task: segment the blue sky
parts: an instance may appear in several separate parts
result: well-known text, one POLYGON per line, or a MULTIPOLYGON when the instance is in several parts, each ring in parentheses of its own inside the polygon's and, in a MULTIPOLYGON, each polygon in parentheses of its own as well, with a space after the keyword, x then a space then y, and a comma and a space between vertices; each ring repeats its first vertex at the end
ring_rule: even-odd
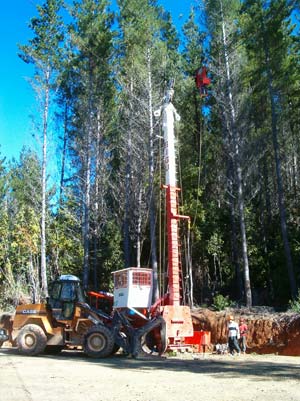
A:
MULTIPOLYGON (((17 55, 18 51, 17 44, 26 44, 28 40, 31 36, 31 32, 28 27, 28 23, 32 17, 37 15, 36 8, 36 4, 42 4, 42 0, 6 0, 1 2, 0 25, 0 49, 1 53, 0 74, 0 155, 2 159, 5 155, 9 161, 12 157, 18 158, 20 151, 24 145, 36 148, 36 142, 32 135, 34 131, 31 117, 35 112, 35 96, 27 80, 31 76, 32 70, 30 66, 25 64, 17 55)), ((159 0, 158 3, 164 6, 165 9, 171 12, 174 23, 179 27, 187 19, 193 0, 159 0)))
POLYGON ((30 143, 31 139, 30 130, 31 121, 30 123, 29 115, 32 111, 34 100, 34 96, 29 84, 25 79, 29 72, 29 68, 17 55, 17 43, 22 43, 29 38, 30 33, 27 27, 27 23, 35 11, 34 0, 14 0, 10 2, 1 2, 0 31, 0 48, 1 52, 0 75, 0 148, 1 156, 17 156, 24 143, 30 143))

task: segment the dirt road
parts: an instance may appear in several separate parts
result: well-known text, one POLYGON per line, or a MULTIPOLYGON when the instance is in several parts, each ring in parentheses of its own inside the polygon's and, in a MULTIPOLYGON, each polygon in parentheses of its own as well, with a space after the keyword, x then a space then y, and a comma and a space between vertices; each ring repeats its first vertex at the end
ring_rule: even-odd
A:
POLYGON ((239 357, 209 355, 201 356, 189 354, 165 359, 135 360, 121 355, 106 359, 98 360, 88 359, 81 352, 68 351, 56 356, 44 355, 37 357, 20 356, 16 350, 7 348, 0 348, 0 401, 7 401, 154 401, 230 401, 234 400, 245 401, 300 401, 300 357, 289 357, 269 355, 261 356, 252 354, 239 357))

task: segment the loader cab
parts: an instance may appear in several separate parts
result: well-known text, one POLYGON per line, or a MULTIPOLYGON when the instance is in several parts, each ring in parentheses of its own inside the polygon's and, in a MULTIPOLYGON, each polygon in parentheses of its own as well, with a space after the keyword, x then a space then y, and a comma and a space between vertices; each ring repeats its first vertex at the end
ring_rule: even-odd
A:
POLYGON ((54 317, 58 320, 72 320, 75 309, 76 302, 85 302, 85 298, 83 292, 79 278, 73 275, 61 275, 59 279, 50 284, 49 289, 49 298, 48 303, 52 310, 54 317))

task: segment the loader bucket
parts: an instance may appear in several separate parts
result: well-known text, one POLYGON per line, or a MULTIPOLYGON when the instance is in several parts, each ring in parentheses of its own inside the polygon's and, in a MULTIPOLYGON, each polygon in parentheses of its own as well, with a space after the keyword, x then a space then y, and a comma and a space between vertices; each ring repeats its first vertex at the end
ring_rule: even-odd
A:
POLYGON ((147 324, 140 328, 136 330, 133 338, 132 347, 132 356, 135 358, 143 357, 156 354, 161 355, 166 349, 167 344, 166 337, 166 326, 165 321, 162 316, 158 316, 151 320, 147 324))

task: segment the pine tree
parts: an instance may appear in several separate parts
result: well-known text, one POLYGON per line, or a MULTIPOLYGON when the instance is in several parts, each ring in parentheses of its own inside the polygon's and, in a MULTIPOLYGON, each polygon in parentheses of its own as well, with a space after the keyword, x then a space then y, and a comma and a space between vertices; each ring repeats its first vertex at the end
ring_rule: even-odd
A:
POLYGON ((261 97, 267 95, 269 103, 269 107, 266 111, 266 116, 271 126, 270 132, 272 140, 276 179, 277 197, 280 220, 281 232, 285 255, 292 298, 296 296, 297 289, 292 258, 292 254, 288 232, 285 188, 284 187, 281 151, 280 128, 284 122, 280 120, 280 113, 284 106, 283 102, 285 90, 283 84, 287 72, 285 69, 285 64, 287 60, 291 32, 288 26, 291 9, 285 1, 276 0, 269 3, 262 1, 257 2, 247 1, 243 4, 242 25, 245 42, 252 68, 252 75, 255 79, 253 89, 256 94, 261 97))
POLYGON ((34 64, 35 69, 35 73, 33 81, 33 86, 36 92, 41 110, 41 116, 42 126, 41 130, 42 142, 42 196, 41 219, 41 264, 42 294, 45 298, 48 294, 46 258, 46 189, 47 185, 46 181, 47 177, 47 142, 49 126, 49 120, 51 93, 57 85, 56 76, 58 64, 60 60, 60 45, 63 39, 62 26, 62 20, 59 14, 60 9, 62 5, 62 0, 46 0, 45 4, 37 6, 38 17, 32 18, 28 27, 33 31, 34 35, 33 39, 29 40, 29 45, 19 45, 21 52, 20 56, 25 62, 34 64))
MULTIPOLYGON (((245 215, 245 202, 243 168, 243 147, 244 139, 242 133, 243 94, 238 84, 242 69, 244 58, 242 48, 235 47, 235 43, 237 31, 236 22, 238 15, 239 3, 234 1, 224 1, 206 1, 206 8, 209 32, 213 38, 210 44, 211 49, 212 67, 214 69, 215 85, 214 95, 216 99, 216 107, 220 109, 221 115, 224 149, 227 154, 227 176, 229 199, 231 211, 233 217, 232 230, 235 226, 235 214, 236 212, 240 228, 241 250, 243 263, 244 291, 247 306, 251 306, 252 302, 249 267, 248 252, 248 246, 245 215), (235 199, 238 201, 235 206, 235 199)), ((238 271, 237 278, 240 276, 238 271)))
POLYGON ((108 208, 105 198, 109 189, 106 178, 109 174, 110 150, 108 141, 113 113, 112 103, 113 95, 111 75, 112 41, 112 35, 111 26, 113 17, 108 8, 107 0, 99 1, 86 0, 81 2, 74 2, 74 6, 71 10, 73 21, 70 26, 71 43, 74 49, 72 64, 72 79, 77 83, 73 92, 74 96, 72 106, 73 110, 72 145, 74 153, 74 160, 77 160, 77 173, 80 178, 79 188, 82 192, 83 246, 84 253, 83 262, 83 286, 88 289, 90 282, 90 272, 92 263, 94 259, 94 286, 97 282, 97 239, 100 235, 99 227, 106 222, 106 212, 108 208), (92 246, 94 240, 93 259, 91 256, 92 246), (99 204, 103 205, 100 210, 99 204))
MULTIPOLYGON (((40 269, 41 247, 40 222, 42 193, 42 185, 41 174, 42 166, 36 154, 30 151, 23 150, 20 156, 20 160, 12 162, 9 167, 9 178, 8 185, 9 191, 7 195, 7 207, 10 236, 7 258, 10 268, 8 268, 8 286, 11 291, 15 291, 15 297, 18 298, 22 290, 26 295, 26 287, 28 288, 33 302, 39 302, 44 295, 40 287, 40 269)), ((16 304, 19 299, 15 299, 16 304)))

